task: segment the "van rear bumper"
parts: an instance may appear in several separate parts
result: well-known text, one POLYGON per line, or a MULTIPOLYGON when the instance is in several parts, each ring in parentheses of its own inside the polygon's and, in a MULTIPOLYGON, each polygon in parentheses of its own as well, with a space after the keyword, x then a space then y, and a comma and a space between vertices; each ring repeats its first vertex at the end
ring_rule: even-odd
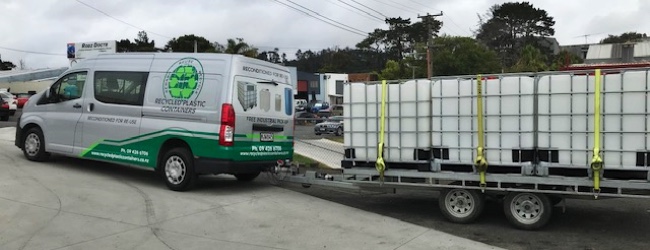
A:
POLYGON ((261 172, 273 167, 277 164, 275 161, 236 161, 220 159, 206 158, 199 158, 195 160, 195 172, 199 174, 244 174, 261 172))

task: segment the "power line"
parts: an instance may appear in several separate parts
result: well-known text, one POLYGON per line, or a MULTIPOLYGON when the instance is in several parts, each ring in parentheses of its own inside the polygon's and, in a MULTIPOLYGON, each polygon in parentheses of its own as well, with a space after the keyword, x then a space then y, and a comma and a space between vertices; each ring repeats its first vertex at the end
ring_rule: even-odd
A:
POLYGON ((25 50, 12 48, 0 46, 0 49, 10 50, 11 51, 27 53, 32 54, 46 55, 57 56, 64 56, 67 54, 62 53, 60 54, 56 53, 52 53, 35 51, 25 50))
MULTIPOLYGON (((375 19, 363 14, 363 13, 356 11, 354 11, 356 10, 351 8, 347 6, 345 6, 340 4, 334 0, 326 0, 335 5, 336 5, 341 8, 345 9, 369 20, 377 21, 377 19, 375 19)), ((382 23, 385 23, 383 22, 385 21, 381 20, 382 23)))
POLYGON ((99 12, 108 17, 118 21, 122 23, 137 29, 139 30, 143 30, 151 34, 157 35, 165 38, 172 39, 172 37, 171 37, 154 32, 147 30, 117 18, 101 10, 86 3, 79 0, 75 0, 78 2, 98 12, 99 12))
MULTIPOLYGON (((462 32, 463 31, 463 27, 462 29, 450 16, 444 16, 452 22, 452 24, 459 28, 460 32, 461 30, 461 33, 465 34, 465 32, 462 32)), ((470 31, 470 35, 471 37, 471 33, 470 31)))
MULTIPOLYGON (((417 14, 418 10, 404 8, 398 4, 399 5, 395 5, 378 0, 374 0, 377 2, 394 8, 405 11, 411 12, 417 14)), ((393 3, 395 3, 394 1, 393 3)))
POLYGON ((366 34, 362 33, 352 30, 333 24, 322 19, 320 19, 304 11, 292 6, 285 3, 281 2, 277 0, 271 0, 290 8, 291 8, 304 14, 315 19, 323 22, 337 28, 342 29, 349 32, 362 36, 366 36, 366 34))
POLYGON ((329 18, 322 15, 317 12, 305 7, 290 0, 285 0, 287 1, 302 8, 311 12, 326 19, 336 23, 343 26, 347 27, 351 29, 362 33, 367 33, 364 31, 339 22, 329 18))
POLYGON ((437 9, 433 9, 428 6, 425 5, 419 2, 412 0, 407 0, 414 3, 422 7, 427 8, 431 10, 435 10, 437 9))
POLYGON ((380 18, 374 15, 372 15, 372 14, 357 7, 349 4, 349 3, 344 2, 341 0, 337 0, 340 2, 344 4, 360 11, 363 12, 368 15, 383 22, 385 21, 385 19, 380 18))
POLYGON ((386 18, 388 18, 387 16, 376 10, 365 5, 354 0, 351 0, 352 2, 357 3, 357 4, 366 8, 377 13, 382 16, 386 18))

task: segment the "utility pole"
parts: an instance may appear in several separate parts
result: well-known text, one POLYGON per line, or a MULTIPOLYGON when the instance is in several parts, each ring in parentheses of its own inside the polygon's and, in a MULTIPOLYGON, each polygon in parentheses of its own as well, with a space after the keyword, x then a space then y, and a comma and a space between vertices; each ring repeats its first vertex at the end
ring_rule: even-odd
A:
POLYGON ((419 18, 423 19, 427 25, 427 32, 428 36, 427 45, 427 77, 430 78, 432 77, 432 55, 431 57, 433 46, 433 29, 432 24, 433 18, 444 15, 443 14, 442 10, 439 14, 430 15, 432 14, 427 13, 427 15, 423 16, 418 15, 418 19, 419 18))

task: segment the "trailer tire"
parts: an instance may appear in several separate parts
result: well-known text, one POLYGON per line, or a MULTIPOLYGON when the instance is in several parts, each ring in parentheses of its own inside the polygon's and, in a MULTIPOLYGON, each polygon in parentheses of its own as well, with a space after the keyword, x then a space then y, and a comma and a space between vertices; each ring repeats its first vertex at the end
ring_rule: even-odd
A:
POLYGON ((522 193, 512 192, 506 196, 503 204, 505 215, 509 222, 514 226, 520 229, 531 230, 536 230, 541 228, 547 224, 551 217, 553 207, 548 196, 540 193, 522 193))
POLYGON ((466 224, 475 221, 483 211, 485 202, 484 196, 475 190, 459 189, 445 189, 440 192, 439 203, 439 208, 446 219, 455 223, 466 224))

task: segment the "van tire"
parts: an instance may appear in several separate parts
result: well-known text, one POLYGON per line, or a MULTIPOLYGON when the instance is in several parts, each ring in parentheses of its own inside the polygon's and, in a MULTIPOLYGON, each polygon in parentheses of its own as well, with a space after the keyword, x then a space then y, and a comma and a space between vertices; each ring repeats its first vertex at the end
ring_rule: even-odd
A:
POLYGON ((186 191, 193 188, 198 177, 194 169, 194 164, 192 155, 188 149, 183 147, 176 147, 178 148, 173 148, 165 152, 164 155, 159 164, 159 172, 165 183, 170 190, 177 191, 186 191))
POLYGON ((24 156, 29 160, 34 161, 42 162, 48 160, 51 155, 45 151, 45 142, 42 130, 38 127, 34 127, 27 130, 22 139, 23 143, 22 147, 24 156))
POLYGON ((255 172, 257 173, 239 174, 234 174, 238 181, 244 182, 248 182, 252 181, 257 178, 260 174, 260 172, 255 172))

